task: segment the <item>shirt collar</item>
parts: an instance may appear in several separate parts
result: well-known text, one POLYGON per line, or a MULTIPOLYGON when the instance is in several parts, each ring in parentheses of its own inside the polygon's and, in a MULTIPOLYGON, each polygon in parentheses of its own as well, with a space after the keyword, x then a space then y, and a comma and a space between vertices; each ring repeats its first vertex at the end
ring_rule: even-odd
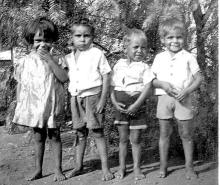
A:
POLYGON ((168 57, 172 59, 173 60, 174 60, 179 57, 183 55, 185 50, 183 49, 177 53, 176 53, 172 58, 170 53, 166 48, 165 52, 166 51, 168 57))

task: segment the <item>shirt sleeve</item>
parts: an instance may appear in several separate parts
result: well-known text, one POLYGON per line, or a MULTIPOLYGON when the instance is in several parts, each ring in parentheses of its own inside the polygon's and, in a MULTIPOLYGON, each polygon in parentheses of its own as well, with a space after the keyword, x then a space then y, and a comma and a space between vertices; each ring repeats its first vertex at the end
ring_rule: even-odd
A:
POLYGON ((19 59, 15 65, 14 66, 14 74, 13 75, 16 81, 20 82, 21 80, 21 74, 24 68, 25 58, 24 56, 23 58, 19 59))
POLYGON ((193 75, 195 75, 199 70, 200 72, 200 68, 196 59, 196 57, 191 54, 189 61, 189 67, 192 74, 193 75))
POLYGON ((104 75, 110 72, 111 72, 111 68, 103 52, 101 52, 99 66, 99 68, 101 75, 104 75))
POLYGON ((145 70, 143 76, 143 81, 144 85, 145 85, 150 82, 155 78, 155 76, 149 65, 146 64, 145 70))
POLYGON ((116 81, 114 80, 116 80, 115 75, 116 70, 117 72, 117 65, 118 67, 117 62, 114 66, 112 71, 111 72, 111 81, 110 82, 111 86, 115 86, 116 85, 116 81))
POLYGON ((158 68, 158 56, 156 55, 152 65, 151 68, 151 70, 155 77, 157 76, 158 68))

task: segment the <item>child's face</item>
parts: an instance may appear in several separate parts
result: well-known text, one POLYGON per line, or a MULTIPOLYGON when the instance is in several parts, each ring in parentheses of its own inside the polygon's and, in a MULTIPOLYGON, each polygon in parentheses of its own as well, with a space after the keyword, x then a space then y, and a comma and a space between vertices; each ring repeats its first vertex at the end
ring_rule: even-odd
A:
POLYGON ((50 50, 52 45, 51 46, 51 42, 49 42, 44 38, 44 34, 38 30, 35 35, 34 38, 33 48, 37 50, 39 49, 43 49, 48 51, 50 50))
POLYGON ((180 51, 184 46, 184 38, 183 33, 179 30, 173 30, 171 29, 165 37, 161 40, 162 42, 169 51, 174 54, 180 51))
POLYGON ((77 25, 73 27, 73 29, 72 40, 75 48, 81 51, 83 51, 87 50, 90 46, 93 40, 93 35, 91 35, 91 31, 89 27, 82 25, 77 25))
POLYGON ((146 56, 146 41, 136 36, 133 36, 130 41, 126 49, 126 51, 127 55, 131 62, 138 62, 144 60, 146 56))

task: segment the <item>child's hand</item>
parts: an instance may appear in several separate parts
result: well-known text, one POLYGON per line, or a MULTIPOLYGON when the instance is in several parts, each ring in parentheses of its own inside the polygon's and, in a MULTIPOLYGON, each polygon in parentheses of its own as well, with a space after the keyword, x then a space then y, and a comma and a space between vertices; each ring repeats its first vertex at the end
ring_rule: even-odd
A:
POLYGON ((46 62, 51 62, 52 61, 52 57, 48 50, 49 49, 47 49, 43 47, 42 47, 37 50, 37 51, 40 57, 40 59, 46 62))
POLYGON ((39 44, 36 48, 37 52, 39 55, 41 60, 46 61, 44 62, 50 63, 53 59, 50 53, 51 45, 52 44, 43 43, 39 44))
POLYGON ((170 83, 164 83, 163 86, 163 88, 168 95, 172 97, 177 97, 175 96, 179 93, 178 92, 170 83))
POLYGON ((126 115, 127 114, 131 116, 134 116, 137 111, 138 111, 138 107, 134 104, 133 104, 131 105, 130 105, 126 111, 126 115))
POLYGON ((115 104, 116 109, 121 112, 124 113, 126 113, 126 110, 123 108, 125 108, 125 104, 118 102, 115 104))
POLYGON ((96 108, 96 113, 102 113, 104 109, 105 101, 101 100, 100 100, 97 105, 96 108))
POLYGON ((189 91, 188 93, 187 89, 183 89, 185 90, 180 91, 175 97, 177 100, 181 102, 182 101, 189 95, 189 91))

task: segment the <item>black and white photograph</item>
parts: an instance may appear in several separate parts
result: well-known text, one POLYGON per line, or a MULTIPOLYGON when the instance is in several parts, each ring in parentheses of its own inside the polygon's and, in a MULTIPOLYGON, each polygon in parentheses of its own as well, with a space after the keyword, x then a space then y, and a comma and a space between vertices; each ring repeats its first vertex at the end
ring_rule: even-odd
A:
POLYGON ((219 13, 217 0, 26 0, 0 0, 0 185, 219 185, 218 159, 219 155, 218 119, 219 59, 219 28, 218 21, 219 13))

